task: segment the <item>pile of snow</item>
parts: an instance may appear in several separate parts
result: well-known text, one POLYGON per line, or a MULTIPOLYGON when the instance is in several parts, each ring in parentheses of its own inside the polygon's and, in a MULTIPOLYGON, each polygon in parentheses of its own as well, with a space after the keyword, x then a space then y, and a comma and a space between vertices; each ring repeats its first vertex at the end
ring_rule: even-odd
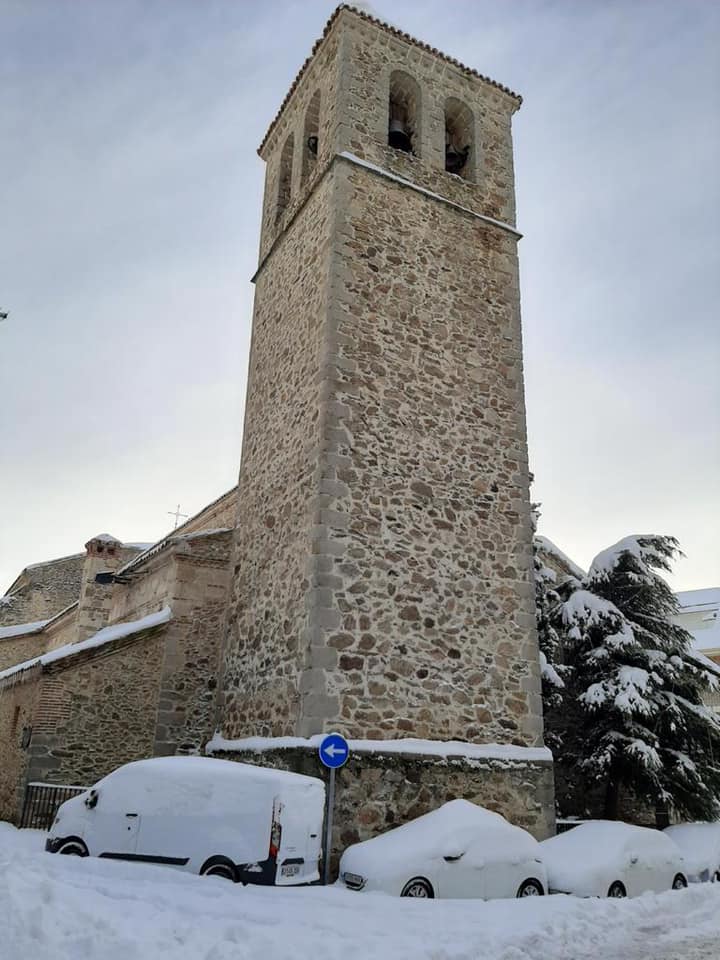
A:
POLYGON ((0 680, 4 679, 39 665, 46 665, 76 654, 83 651, 104 645, 118 639, 167 622, 171 619, 172 613, 170 606, 165 606, 162 610, 144 617, 136 621, 115 624, 102 629, 92 636, 78 643, 66 644, 38 657, 23 662, 0 672, 0 680))
POLYGON ((22 624, 0 627, 0 640, 27 634, 35 633, 41 631, 50 620, 39 620, 22 624))
POLYGON ((155 865, 49 855, 42 851, 43 835, 0 824, 0 908, 3 960, 158 960, 165 957, 174 960, 308 960, 586 960, 605 958, 672 960, 716 960, 720 925, 720 884, 693 885, 687 890, 629 900, 584 900, 567 897, 543 897, 491 902, 401 900, 378 894, 360 896, 339 886, 296 888, 241 887, 155 865))
MULTIPOLYGON (((521 762, 552 761, 551 751, 544 747, 527 747, 498 744, 476 744, 457 741, 438 741, 413 738, 383 740, 361 739, 348 741, 351 753, 398 754, 409 754, 450 758, 454 757, 481 760, 489 759, 521 762)), ((241 751, 262 752, 279 749, 306 748, 317 750, 326 735, 320 734, 306 738, 290 736, 282 737, 254 737, 234 739, 226 739, 217 731, 205 748, 206 754, 241 751)))

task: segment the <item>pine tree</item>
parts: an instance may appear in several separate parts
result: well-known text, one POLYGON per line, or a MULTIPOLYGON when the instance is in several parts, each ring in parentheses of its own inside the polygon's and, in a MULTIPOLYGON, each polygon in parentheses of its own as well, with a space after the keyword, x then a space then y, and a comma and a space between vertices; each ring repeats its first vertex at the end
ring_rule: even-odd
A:
MULTIPOLYGON (((534 537, 533 542, 533 556, 536 612, 536 621, 540 653, 543 704, 546 717, 550 711, 560 709, 563 699, 562 692, 565 685, 562 678, 565 668, 560 662, 561 652, 561 638, 555 626, 555 613, 561 601, 556 590, 558 578, 556 573, 545 564, 541 555, 542 544, 534 537)), ((538 505, 533 503, 533 526, 535 530, 540 514, 538 505)), ((549 746, 553 746, 546 737, 549 746)))
POLYGON ((677 609, 676 599, 658 571, 668 571, 679 550, 675 538, 651 535, 626 538, 597 556, 583 581, 568 581, 559 593, 560 604, 555 611, 555 623, 562 628, 565 658, 572 667, 565 700, 578 709, 568 709, 563 764, 574 763, 587 783, 605 786, 605 817, 617 818, 621 792, 629 790, 638 800, 672 809, 678 816, 703 819, 715 818, 720 810, 720 720, 702 704, 702 693, 717 682, 720 670, 692 650, 690 635, 672 621, 677 609))

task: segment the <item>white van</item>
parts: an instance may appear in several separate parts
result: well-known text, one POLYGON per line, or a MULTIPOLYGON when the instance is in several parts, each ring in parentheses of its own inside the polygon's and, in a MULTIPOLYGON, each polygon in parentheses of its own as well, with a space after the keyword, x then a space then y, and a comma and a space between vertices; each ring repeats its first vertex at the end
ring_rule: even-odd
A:
POLYGON ((167 757, 138 761, 120 767, 84 793, 61 804, 45 845, 48 852, 171 865, 203 875, 219 876, 244 883, 288 885, 318 881, 325 791, 321 779, 219 759, 195 757, 167 757))

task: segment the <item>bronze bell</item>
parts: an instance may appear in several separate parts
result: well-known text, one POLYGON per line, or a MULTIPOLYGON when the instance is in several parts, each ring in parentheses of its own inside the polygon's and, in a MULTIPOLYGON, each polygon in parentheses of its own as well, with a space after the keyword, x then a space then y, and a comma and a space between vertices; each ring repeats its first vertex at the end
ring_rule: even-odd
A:
POLYGON ((469 145, 464 147, 459 150, 455 148, 453 144, 446 144, 446 150, 445 165, 446 171, 457 174, 463 169, 467 161, 470 149, 469 145))
POLYGON ((388 138, 388 144, 395 149, 398 149, 408 153, 412 152, 412 143, 410 135, 402 121, 397 119, 391 119, 389 123, 388 138))

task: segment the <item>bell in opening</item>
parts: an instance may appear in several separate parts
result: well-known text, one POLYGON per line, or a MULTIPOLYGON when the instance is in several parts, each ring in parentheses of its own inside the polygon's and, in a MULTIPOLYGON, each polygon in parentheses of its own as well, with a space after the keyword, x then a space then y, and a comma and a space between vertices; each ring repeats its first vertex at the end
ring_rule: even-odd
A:
POLYGON ((420 89, 416 81, 409 75, 401 71, 393 71, 390 77, 388 107, 388 143, 390 147, 416 156, 420 142, 419 127, 421 114, 420 105, 420 89))
POLYGON ((391 147, 407 152, 412 152, 412 140, 402 120, 395 118, 391 118, 389 122, 388 142, 391 147))
POLYGON ((466 165, 470 150, 469 144, 459 148, 449 142, 446 146, 445 167, 448 172, 456 174, 460 173, 466 165))

